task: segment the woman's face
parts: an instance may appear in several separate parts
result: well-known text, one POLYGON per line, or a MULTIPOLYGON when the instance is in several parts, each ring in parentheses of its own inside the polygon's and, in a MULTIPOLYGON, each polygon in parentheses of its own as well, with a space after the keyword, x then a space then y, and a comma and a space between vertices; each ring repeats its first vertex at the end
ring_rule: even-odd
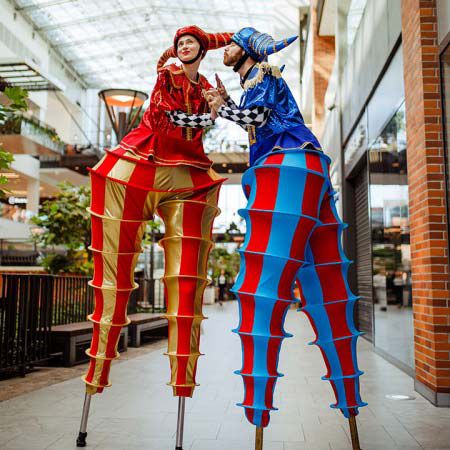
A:
POLYGON ((189 61, 195 58, 200 50, 200 45, 198 41, 194 36, 190 35, 185 35, 180 37, 177 44, 177 55, 179 59, 183 62, 189 61))

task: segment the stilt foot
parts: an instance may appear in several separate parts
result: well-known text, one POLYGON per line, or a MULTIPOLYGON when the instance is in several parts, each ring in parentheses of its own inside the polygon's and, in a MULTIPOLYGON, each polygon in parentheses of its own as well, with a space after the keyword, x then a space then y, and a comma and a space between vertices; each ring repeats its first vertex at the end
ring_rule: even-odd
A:
POLYGON ((79 432, 78 439, 77 437, 76 443, 77 447, 86 447, 86 442, 87 432, 79 432))

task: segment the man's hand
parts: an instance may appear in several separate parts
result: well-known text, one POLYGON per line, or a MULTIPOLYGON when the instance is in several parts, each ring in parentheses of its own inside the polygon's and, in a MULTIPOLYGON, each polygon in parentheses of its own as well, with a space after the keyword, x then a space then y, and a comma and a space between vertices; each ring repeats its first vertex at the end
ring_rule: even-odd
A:
POLYGON ((216 88, 218 92, 223 98, 226 102, 228 100, 229 96, 226 90, 226 89, 216 72, 215 76, 216 80, 216 88))

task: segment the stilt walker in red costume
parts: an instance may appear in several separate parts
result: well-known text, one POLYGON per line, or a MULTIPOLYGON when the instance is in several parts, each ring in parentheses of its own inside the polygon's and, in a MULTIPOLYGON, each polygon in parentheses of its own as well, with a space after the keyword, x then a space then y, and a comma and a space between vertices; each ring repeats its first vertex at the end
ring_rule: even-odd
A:
POLYGON ((141 242, 146 224, 157 213, 164 221, 166 233, 160 243, 165 253, 165 273, 163 279, 167 304, 167 317, 169 328, 168 349, 171 371, 170 385, 174 395, 179 397, 179 425, 177 435, 177 449, 182 449, 182 429, 185 397, 192 397, 196 383, 195 379, 199 347, 203 292, 207 282, 207 259, 212 246, 211 236, 213 221, 219 211, 217 207, 219 189, 223 180, 211 168, 211 162, 205 155, 202 143, 203 128, 214 124, 202 92, 212 87, 204 77, 198 73, 199 64, 208 50, 220 48, 230 42, 232 34, 209 34, 194 25, 177 30, 173 46, 164 53, 158 63, 158 75, 149 106, 139 126, 131 132, 91 170, 92 200, 90 210, 92 221, 92 250, 94 257, 94 275, 90 285, 94 288, 95 310, 88 318, 93 322, 93 338, 87 353, 90 358, 89 368, 83 379, 86 384, 86 395, 77 447, 86 445, 86 429, 91 396, 110 386, 109 373, 112 360, 118 357, 117 345, 122 327, 129 323, 126 312, 129 295, 137 286, 134 281, 134 269, 141 250, 141 242), (164 65, 170 57, 178 57, 182 64, 164 65))

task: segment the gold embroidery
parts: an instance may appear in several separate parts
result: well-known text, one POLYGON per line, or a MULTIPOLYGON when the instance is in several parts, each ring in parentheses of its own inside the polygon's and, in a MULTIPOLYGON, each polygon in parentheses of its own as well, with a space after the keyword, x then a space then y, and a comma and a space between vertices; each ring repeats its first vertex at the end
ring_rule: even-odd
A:
POLYGON ((254 126, 249 125, 247 128, 248 132, 248 137, 250 146, 256 143, 256 127, 254 126))
POLYGON ((258 84, 262 82, 266 74, 270 74, 276 78, 281 78, 281 72, 278 66, 271 66, 268 62, 257 63, 258 73, 252 78, 248 80, 244 83, 244 91, 254 87, 258 84))

